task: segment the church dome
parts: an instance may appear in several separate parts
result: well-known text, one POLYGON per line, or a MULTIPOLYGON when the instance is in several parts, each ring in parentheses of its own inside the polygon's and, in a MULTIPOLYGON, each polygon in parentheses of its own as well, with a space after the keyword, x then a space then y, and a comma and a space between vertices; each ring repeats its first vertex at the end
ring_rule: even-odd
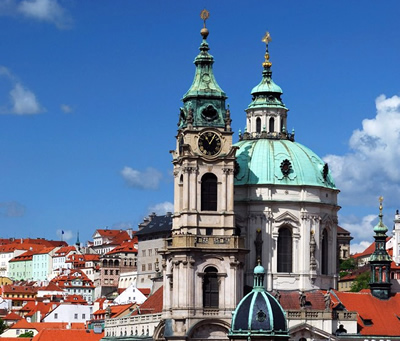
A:
POLYGON ((235 185, 264 185, 268 184, 279 185, 301 185, 325 187, 335 189, 335 185, 327 165, 313 151, 299 143, 286 139, 268 139, 259 138, 257 139, 242 140, 235 144, 239 148, 236 153, 236 158, 238 166, 235 178, 235 185))
POLYGON ((285 339, 288 337, 288 331, 285 313, 277 300, 264 289, 263 284, 263 280, 265 272, 263 266, 259 265, 254 268, 254 285, 253 290, 242 299, 235 310, 233 314, 230 333, 230 338, 234 338, 252 336, 261 336, 259 337, 270 336, 281 337, 285 339))

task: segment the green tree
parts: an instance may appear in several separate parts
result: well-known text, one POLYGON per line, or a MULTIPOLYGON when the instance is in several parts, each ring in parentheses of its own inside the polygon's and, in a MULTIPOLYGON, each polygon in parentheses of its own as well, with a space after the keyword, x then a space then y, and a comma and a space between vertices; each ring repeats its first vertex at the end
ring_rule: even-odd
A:
POLYGON ((8 326, 0 317, 0 334, 2 334, 8 327, 8 326))
POLYGON ((21 338, 32 338, 34 336, 34 332, 32 331, 28 331, 24 333, 19 335, 18 337, 21 338))
POLYGON ((353 282, 351 286, 351 292, 358 292, 362 290, 362 289, 366 289, 369 288, 370 278, 370 272, 368 271, 366 271, 357 276, 355 280, 353 282))
POLYGON ((353 258, 349 258, 349 259, 344 260, 340 262, 340 270, 343 271, 356 269, 356 263, 354 259, 353 258))

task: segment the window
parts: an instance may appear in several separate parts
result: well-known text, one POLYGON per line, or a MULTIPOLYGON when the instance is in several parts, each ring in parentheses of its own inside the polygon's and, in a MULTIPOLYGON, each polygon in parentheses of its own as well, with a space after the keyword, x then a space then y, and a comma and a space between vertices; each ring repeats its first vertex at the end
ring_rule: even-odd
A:
POLYGON ((321 259, 321 274, 327 275, 328 273, 328 234, 326 229, 324 229, 322 239, 321 259))
POLYGON ((274 126, 275 124, 274 119, 272 116, 269 120, 269 132, 273 132, 275 131, 274 126))
POLYGON ((112 270, 110 270, 110 275, 114 275, 114 271, 112 270))
POLYGON ((74 315, 74 319, 78 319, 78 314, 76 312, 74 315))
POLYGON ((82 314, 82 319, 85 319, 85 314, 82 314))
POLYGON ((261 120, 259 116, 256 120, 256 131, 257 133, 261 133, 261 120))
POLYGON ((146 271, 146 267, 145 264, 142 264, 142 271, 146 271))
POLYGON ((152 256, 152 249, 149 249, 148 251, 148 255, 151 256, 152 256))
POLYGON ((214 174, 210 173, 206 173, 202 178, 201 183, 201 210, 204 211, 216 211, 217 209, 217 178, 214 174))
POLYGON ((203 308, 218 308, 219 304, 219 300, 218 279, 217 274, 218 272, 216 268, 212 267, 208 267, 205 271, 204 279, 203 284, 203 308))
POLYGON ((148 270, 151 271, 152 269, 152 265, 150 262, 148 265, 148 270))
POLYGON ((108 275, 108 270, 106 268, 104 271, 105 276, 106 275, 108 275))
POLYGON ((146 250, 142 250, 142 256, 145 257, 146 255, 146 250))
POLYGON ((284 227, 279 229, 278 244, 278 249, 277 247, 278 252, 277 269, 278 272, 292 272, 292 238, 291 231, 288 227, 284 227))
POLYGON ((55 313, 54 315, 54 319, 58 319, 58 313, 55 313))

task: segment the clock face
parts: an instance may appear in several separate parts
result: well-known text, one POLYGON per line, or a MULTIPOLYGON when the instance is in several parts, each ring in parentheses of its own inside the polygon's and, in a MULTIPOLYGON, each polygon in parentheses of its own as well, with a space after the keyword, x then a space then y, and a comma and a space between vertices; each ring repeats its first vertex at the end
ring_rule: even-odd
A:
POLYGON ((211 156, 215 155, 219 153, 221 149, 221 140, 219 136, 215 133, 210 131, 203 133, 199 138, 198 145, 200 150, 204 155, 211 156))

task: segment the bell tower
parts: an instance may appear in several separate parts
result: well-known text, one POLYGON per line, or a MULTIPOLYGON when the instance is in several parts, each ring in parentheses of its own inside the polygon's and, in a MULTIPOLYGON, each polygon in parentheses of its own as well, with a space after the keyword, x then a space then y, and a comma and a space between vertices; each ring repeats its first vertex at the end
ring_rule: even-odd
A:
POLYGON ((183 106, 180 110, 175 150, 171 151, 174 170, 174 209, 171 241, 163 253, 164 281, 164 301, 163 314, 165 339, 182 340, 196 338, 206 339, 212 335, 214 339, 227 339, 227 334, 230 326, 231 314, 242 296, 243 282, 244 242, 236 231, 234 209, 234 180, 236 147, 232 146, 232 136, 230 112, 225 103, 227 96, 217 83, 213 73, 214 58, 209 54, 207 38, 209 34, 206 23, 210 13, 204 9, 200 14, 205 24, 201 30, 202 40, 199 53, 194 61, 196 69, 192 85, 183 97, 183 106))

